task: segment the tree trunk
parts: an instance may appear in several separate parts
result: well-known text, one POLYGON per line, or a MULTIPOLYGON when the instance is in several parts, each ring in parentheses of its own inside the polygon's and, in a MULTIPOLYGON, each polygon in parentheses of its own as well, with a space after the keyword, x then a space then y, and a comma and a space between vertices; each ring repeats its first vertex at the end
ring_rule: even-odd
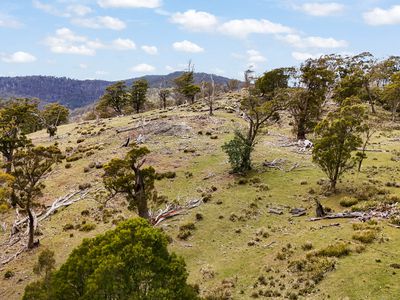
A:
POLYGON ((297 128, 297 140, 305 140, 306 138, 306 134, 304 126, 304 122, 302 121, 300 121, 297 128))
POLYGON ((213 116, 213 107, 212 103, 210 103, 209 108, 209 115, 212 116, 213 116))
POLYGON ((163 99, 163 109, 166 110, 166 99, 163 99))
POLYGON ((336 189, 337 179, 331 179, 330 182, 330 189, 332 192, 336 192, 336 189))
POLYGON ((7 175, 8 174, 10 174, 12 170, 12 155, 8 155, 6 156, 5 157, 6 163, 5 167, 7 175))
POLYGON ((145 187, 143 177, 140 170, 138 168, 135 173, 136 173, 135 193, 137 201, 136 205, 138 210, 138 214, 139 216, 148 220, 150 219, 150 216, 147 203, 147 198, 145 192, 145 187))
POLYGON ((28 218, 29 220, 28 224, 29 232, 28 245, 28 249, 32 249, 34 246, 34 218, 32 213, 30 207, 27 207, 28 218))

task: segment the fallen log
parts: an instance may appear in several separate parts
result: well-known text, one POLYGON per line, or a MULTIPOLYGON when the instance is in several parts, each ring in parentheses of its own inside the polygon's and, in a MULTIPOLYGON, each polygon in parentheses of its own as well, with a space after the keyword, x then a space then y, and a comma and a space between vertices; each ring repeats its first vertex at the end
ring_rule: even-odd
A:
POLYGON ((357 150, 367 152, 384 152, 384 150, 380 149, 367 149, 357 148, 357 150))
POLYGON ((326 219, 330 219, 349 218, 362 218, 366 215, 364 213, 358 212, 350 212, 346 213, 330 214, 320 217, 318 217, 310 218, 309 221, 317 221, 326 219))
POLYGON ((9 257, 3 261, 0 262, 0 265, 4 265, 10 262, 20 255, 23 252, 28 249, 27 246, 25 246, 22 248, 14 254, 9 257))
POLYGON ((282 215, 283 213, 283 211, 279 209, 271 208, 267 211, 272 214, 282 215))
POLYGON ((400 226, 398 225, 393 224, 389 223, 388 224, 388 225, 395 228, 399 228, 400 230, 400 226))
POLYGON ((188 210, 197 207, 203 203, 202 199, 194 199, 194 200, 187 201, 189 202, 184 206, 182 206, 174 204, 168 204, 164 210, 159 210, 155 216, 151 218, 152 222, 153 225, 156 226, 165 220, 173 217, 178 215, 187 214, 186 210, 188 210))

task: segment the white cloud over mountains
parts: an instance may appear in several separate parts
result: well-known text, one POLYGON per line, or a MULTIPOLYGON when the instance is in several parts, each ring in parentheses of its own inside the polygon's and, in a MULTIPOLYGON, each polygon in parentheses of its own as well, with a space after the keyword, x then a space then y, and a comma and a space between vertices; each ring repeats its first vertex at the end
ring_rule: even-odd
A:
POLYGON ((126 24, 121 20, 120 19, 108 16, 96 16, 98 17, 90 18, 86 18, 72 19, 72 23, 79 26, 95 29, 99 29, 104 28, 114 30, 121 30, 126 28, 126 24))
POLYGON ((140 73, 148 73, 154 71, 156 68, 154 66, 144 63, 140 64, 139 64, 131 68, 130 71, 140 73))
POLYGON ((331 37, 329 38, 324 38, 316 36, 303 37, 299 35, 295 34, 289 34, 284 36, 278 36, 278 40, 279 39, 297 48, 317 48, 328 49, 343 48, 348 46, 347 41, 343 40, 337 40, 331 37))
POLYGON ((153 46, 144 45, 140 48, 148 54, 151 55, 156 55, 158 54, 158 50, 157 47, 153 46))
POLYGON ((128 50, 132 50, 136 49, 136 44, 130 39, 118 38, 109 43, 104 43, 100 40, 96 39, 89 39, 88 37, 76 34, 68 28, 63 28, 57 29, 55 35, 47 37, 44 42, 50 49, 51 52, 61 54, 70 54, 92 56, 96 55, 96 50, 101 49, 128 50))
MULTIPOLYGON (((207 12, 193 10, 189 10, 183 13, 178 12, 172 15, 169 19, 171 23, 178 24, 182 28, 190 31, 199 32, 216 32, 236 38, 243 39, 247 38, 252 34, 267 34, 272 35, 296 48, 319 48, 326 49, 343 48, 349 46, 346 40, 338 40, 331 37, 326 38, 315 36, 302 36, 294 29, 279 23, 276 23, 266 19, 237 19, 229 20, 223 23, 219 22, 217 17, 207 12)), ((336 3, 314 4, 316 3, 306 3, 304 8, 309 9, 313 8, 313 14, 324 15, 330 13, 337 12, 344 8, 336 3)))
POLYGON ((319 2, 311 2, 309 3, 305 3, 299 6, 294 6, 295 9, 302 11, 309 15, 321 17, 335 15, 340 13, 344 11, 345 7, 343 4, 341 4, 334 2, 323 3, 319 2))
POLYGON ((36 57, 29 53, 21 51, 18 51, 14 53, 9 55, 5 55, 0 59, 4 62, 9 63, 30 63, 36 61, 37 59, 36 57))
POLYGON ((0 13, 0 29, 1 27, 8 28, 20 28, 22 25, 22 23, 15 18, 11 16, 4 14, 0 13))
POLYGON ((162 4, 161 0, 99 0, 98 2, 99 6, 103 7, 104 8, 157 8, 161 6, 162 4))
POLYGON ((224 23, 220 26, 218 30, 222 33, 228 35, 239 38, 245 38, 249 35, 254 33, 263 34, 269 34, 288 33, 292 32, 292 29, 279 23, 275 23, 265 19, 258 20, 256 19, 235 19, 224 23))
POLYGON ((204 49, 198 45, 194 43, 187 40, 183 40, 185 41, 177 42, 173 43, 173 48, 177 51, 193 53, 199 53, 204 51, 204 49))
POLYGON ((170 22, 181 25, 184 28, 193 31, 211 31, 215 30, 218 23, 217 18, 213 15, 209 13, 201 11, 189 10, 183 13, 178 12, 173 14, 170 18, 170 22))
POLYGON ((136 45, 132 40, 128 39, 127 39, 117 38, 119 39, 115 39, 112 43, 113 47, 114 48, 118 50, 132 50, 136 49, 136 45))
POLYGON ((400 5, 395 5, 388 9, 376 8, 364 13, 363 16, 364 19, 367 24, 375 26, 384 25, 393 25, 400 24, 400 5))

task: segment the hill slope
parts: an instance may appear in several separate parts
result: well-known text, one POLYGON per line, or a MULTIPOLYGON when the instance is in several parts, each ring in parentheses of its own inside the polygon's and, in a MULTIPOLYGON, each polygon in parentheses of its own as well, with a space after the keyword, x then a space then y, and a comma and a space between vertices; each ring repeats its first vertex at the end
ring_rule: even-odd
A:
MULTIPOLYGON (((82 107, 91 104, 99 98, 103 94, 106 87, 114 82, 110 81, 94 80, 77 80, 63 77, 61 78, 49 76, 24 76, 22 77, 0 77, 0 98, 21 97, 34 98, 38 98, 46 102, 58 102, 72 109, 82 107)), ((166 75, 149 75, 138 78, 126 79, 128 85, 141 78, 148 80, 150 87, 155 88, 162 86, 169 87, 173 86, 173 80, 183 72, 176 72, 166 75)), ((210 81, 210 74, 202 73, 195 73, 195 82, 210 81)), ((224 77, 213 75, 214 80, 218 84, 226 84, 230 79, 224 77)))
MULTIPOLYGON (((314 198, 319 198, 323 205, 337 212, 350 209, 339 204, 345 197, 360 197, 357 209, 368 208, 380 201, 389 203, 400 202, 400 189, 386 183, 398 180, 399 164, 398 139, 400 131, 381 128, 373 138, 367 158, 361 173, 347 174, 339 184, 340 194, 326 194, 320 180, 325 176, 313 163, 309 151, 302 152, 294 145, 288 117, 283 117, 281 125, 276 124, 260 136, 253 156, 254 170, 244 178, 229 174, 230 167, 220 146, 232 137, 233 129, 244 125, 243 119, 231 112, 235 104, 227 99, 237 99, 239 95, 229 94, 215 106, 215 116, 209 117, 202 105, 174 107, 166 111, 156 110, 137 115, 61 125, 56 139, 50 139, 44 130, 29 135, 35 144, 49 145, 57 141, 61 149, 76 158, 68 165, 66 161, 56 167, 47 179, 42 203, 48 206, 56 199, 77 190, 79 185, 90 183, 89 196, 56 213, 40 223, 40 247, 29 252, 24 252, 9 264, 0 267, 0 299, 19 300, 26 285, 37 278, 31 270, 41 250, 47 248, 55 251, 57 267, 64 262, 73 248, 80 244, 83 238, 92 237, 113 227, 119 221, 136 215, 128 209, 122 196, 108 202, 105 209, 95 196, 102 187, 102 165, 116 157, 123 157, 128 149, 121 146, 128 136, 133 137, 142 134, 151 153, 145 163, 154 166, 158 172, 176 171, 176 178, 156 180, 156 187, 162 203, 152 204, 153 211, 165 207, 165 202, 185 204, 188 200, 205 199, 201 205, 158 225, 171 237, 170 249, 183 257, 187 263, 190 283, 198 283, 203 294, 230 295, 222 299, 397 299, 400 292, 398 265, 399 261, 400 229, 389 226, 386 220, 377 219, 369 222, 362 222, 356 219, 339 219, 310 222, 310 218, 315 216, 314 198), (377 235, 371 244, 361 242, 353 236, 371 232, 377 235), (294 208, 306 208, 306 215, 295 217, 289 211, 294 208), (181 231, 190 224, 190 234, 183 239, 181 231), (263 162, 276 160, 276 168, 266 167, 263 162), (2 279, 8 270, 16 274, 10 279, 2 279), (84 224, 94 225, 92 231, 81 230, 84 224)), ((0 231, 0 262, 22 248, 24 240, 7 247, 15 213, 11 210, 1 217, 8 230, 0 231)), ((383 114, 379 116, 381 123, 391 117, 383 114)))

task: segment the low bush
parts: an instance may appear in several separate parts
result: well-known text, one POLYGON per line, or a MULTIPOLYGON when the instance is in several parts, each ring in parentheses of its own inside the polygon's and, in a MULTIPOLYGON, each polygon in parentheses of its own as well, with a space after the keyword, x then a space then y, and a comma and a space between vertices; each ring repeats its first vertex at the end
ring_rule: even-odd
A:
POLYGON ((376 239, 377 234, 375 230, 366 230, 362 231, 357 231, 357 232, 353 234, 352 238, 366 244, 371 243, 376 239))
POLYGON ((319 250, 315 252, 314 253, 315 256, 330 257, 341 257, 349 255, 351 252, 351 250, 348 244, 341 242, 338 243, 329 245, 325 248, 319 250))
POLYGON ((358 199, 351 197, 345 197, 340 201, 340 205, 344 207, 350 207, 359 203, 358 199))

